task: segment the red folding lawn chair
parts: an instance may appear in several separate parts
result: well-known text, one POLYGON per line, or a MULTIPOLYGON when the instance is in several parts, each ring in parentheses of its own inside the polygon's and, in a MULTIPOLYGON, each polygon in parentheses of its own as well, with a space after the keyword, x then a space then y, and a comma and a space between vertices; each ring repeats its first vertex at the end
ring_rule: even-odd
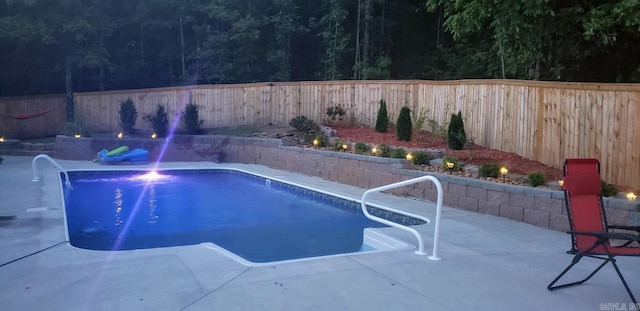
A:
POLYGON ((616 256, 640 256, 640 248, 628 246, 632 243, 640 241, 640 227, 608 225, 601 195, 600 165, 597 159, 567 159, 564 164, 564 182, 563 187, 570 230, 566 232, 572 236, 572 248, 568 253, 575 254, 571 264, 554 279, 548 286, 548 291, 584 283, 597 273, 604 266, 610 261, 633 302, 637 302, 622 274, 616 263, 616 256), (590 257, 605 261, 583 280, 559 285, 555 285, 570 269, 584 257, 590 257), (611 229, 623 230, 618 232, 608 231, 611 229), (611 240, 617 242, 612 245, 611 240))

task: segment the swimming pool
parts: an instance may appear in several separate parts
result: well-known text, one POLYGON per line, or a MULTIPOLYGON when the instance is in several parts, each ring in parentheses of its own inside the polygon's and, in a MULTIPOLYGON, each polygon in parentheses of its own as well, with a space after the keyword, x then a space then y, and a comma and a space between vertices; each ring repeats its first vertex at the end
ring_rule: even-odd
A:
MULTIPOLYGON (((230 169, 209 169, 205 170, 167 170, 158 172, 126 171, 69 171, 72 188, 65 188, 64 196, 67 227, 70 243, 77 247, 96 250, 126 250, 201 244, 217 249, 245 263, 266 263, 305 258, 378 250, 384 245, 394 248, 412 248, 409 244, 389 238, 379 232, 364 228, 380 228, 385 226, 367 219, 362 213, 358 202, 241 171, 230 169)), ((410 225, 423 224, 420 220, 380 210, 372 206, 368 209, 374 214, 410 225)))

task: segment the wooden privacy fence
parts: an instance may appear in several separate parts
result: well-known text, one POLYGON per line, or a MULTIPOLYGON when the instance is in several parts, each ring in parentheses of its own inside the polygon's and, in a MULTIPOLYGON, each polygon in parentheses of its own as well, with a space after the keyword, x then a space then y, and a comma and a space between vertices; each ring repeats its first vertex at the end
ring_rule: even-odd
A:
MULTIPOLYGON (((120 131, 118 110, 122 101, 131 97, 139 113, 137 128, 148 128, 141 116, 153 112, 159 103, 166 108, 172 118, 190 101, 199 106, 199 114, 205 128, 248 124, 263 125, 269 123, 286 125, 292 117, 303 115, 321 124, 330 122, 325 109, 336 104, 342 106, 347 112, 344 124, 374 127, 380 100, 385 99, 391 121, 395 122, 402 106, 408 106, 419 115, 422 111, 427 118, 445 126, 452 113, 462 112, 468 137, 473 137, 477 144, 493 149, 514 153, 560 169, 565 158, 578 157, 595 157, 601 160, 603 178, 608 182, 640 190, 640 84, 626 84, 565 83, 511 80, 486 80, 430 81, 410 80, 406 81, 347 81, 268 83, 232 85, 211 85, 105 92, 75 93, 76 117, 92 132, 104 131, 115 132, 120 131)), ((424 129, 431 130, 425 123, 424 129)))
POLYGON ((10 97, 0 98, 0 137, 4 137, 8 139, 27 139, 54 136, 62 132, 64 128, 65 120, 65 95, 52 95, 50 96, 10 97))

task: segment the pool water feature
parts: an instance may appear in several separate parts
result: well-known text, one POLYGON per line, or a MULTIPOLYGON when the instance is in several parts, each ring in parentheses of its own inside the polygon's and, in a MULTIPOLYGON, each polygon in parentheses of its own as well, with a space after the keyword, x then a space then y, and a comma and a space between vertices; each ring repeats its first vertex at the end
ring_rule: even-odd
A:
MULTIPOLYGON (((158 172, 124 171, 111 171, 107 172, 85 171, 68 172, 73 188, 65 188, 65 208, 67 227, 70 243, 79 248, 116 251, 199 244, 220 250, 246 264, 255 264, 368 251, 413 248, 410 244, 396 240, 369 228, 380 228, 386 226, 368 219, 363 215, 358 202, 232 169, 214 169, 210 170, 167 170, 158 172)), ((371 207, 370 212, 415 226, 424 222, 371 207)))

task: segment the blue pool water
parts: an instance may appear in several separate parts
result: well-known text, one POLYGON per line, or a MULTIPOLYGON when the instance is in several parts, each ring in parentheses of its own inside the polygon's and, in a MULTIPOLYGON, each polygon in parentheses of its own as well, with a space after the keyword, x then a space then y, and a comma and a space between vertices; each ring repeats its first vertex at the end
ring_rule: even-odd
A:
POLYGON ((215 170, 167 171, 154 175, 141 172, 69 172, 72 188, 65 189, 65 202, 68 231, 71 245, 94 250, 130 250, 195 244, 211 242, 251 262, 259 263, 355 252, 362 250, 364 228, 385 226, 369 220, 362 213, 358 203, 237 171, 220 169, 215 170))

